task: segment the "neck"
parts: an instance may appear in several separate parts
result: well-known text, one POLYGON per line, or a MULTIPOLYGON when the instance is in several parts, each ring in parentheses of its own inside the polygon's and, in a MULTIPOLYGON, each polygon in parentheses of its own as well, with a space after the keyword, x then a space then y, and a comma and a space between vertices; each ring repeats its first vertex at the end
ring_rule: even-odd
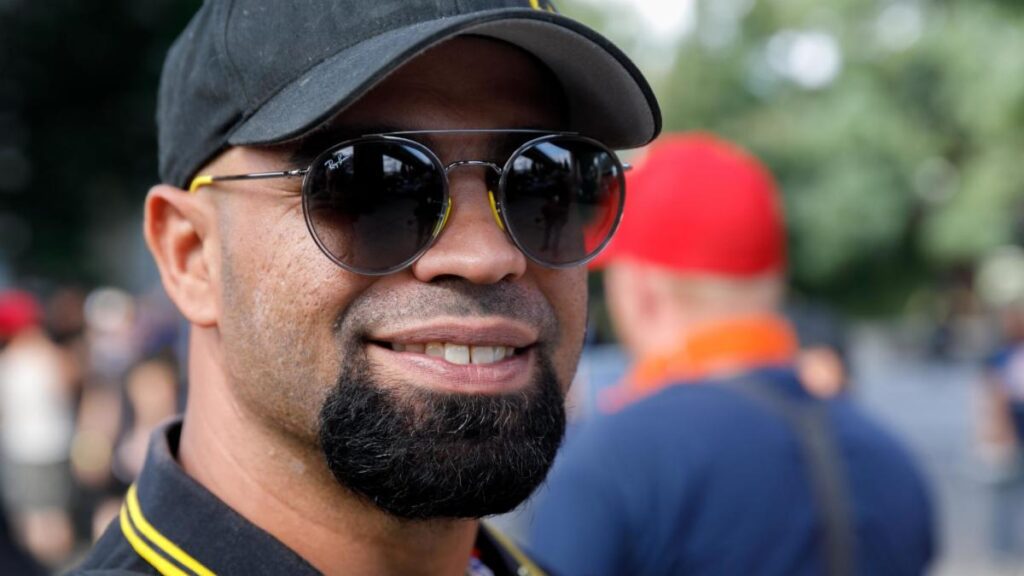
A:
POLYGON ((464 574, 478 529, 476 520, 400 521, 369 504, 338 484, 328 469, 318 447, 271 429, 247 412, 231 392, 230 385, 215 352, 218 348, 214 331, 195 327, 190 341, 189 394, 180 443, 178 459, 187 473, 247 520, 265 530, 325 574, 370 575, 464 574))
POLYGON ((664 347, 651 349, 639 358, 636 376, 658 380, 670 376, 700 378, 746 370, 756 366, 778 364, 789 364, 794 360, 798 347, 796 336, 790 324, 783 318, 775 314, 759 314, 727 316, 691 324, 674 340, 665 340, 671 345, 664 347))

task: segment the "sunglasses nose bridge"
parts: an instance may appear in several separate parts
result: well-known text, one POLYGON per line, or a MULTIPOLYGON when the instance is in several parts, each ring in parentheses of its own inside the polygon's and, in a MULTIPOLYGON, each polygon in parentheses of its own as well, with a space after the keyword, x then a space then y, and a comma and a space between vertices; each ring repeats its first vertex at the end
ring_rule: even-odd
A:
MULTIPOLYGON (((503 169, 495 163, 481 160, 463 160, 450 163, 443 168, 447 177, 454 169, 464 167, 482 167, 490 169, 500 178, 503 173, 503 169)), ((503 232, 507 231, 495 198, 495 191, 488 189, 488 198, 490 207, 496 223, 503 232)), ((445 223, 447 220, 447 213, 445 217, 445 223)))
POLYGON ((475 166, 488 168, 495 172, 500 177, 502 173, 502 168, 495 163, 481 160, 463 160, 459 161, 453 162, 444 167, 445 174, 449 175, 452 170, 463 167, 473 167, 475 166))

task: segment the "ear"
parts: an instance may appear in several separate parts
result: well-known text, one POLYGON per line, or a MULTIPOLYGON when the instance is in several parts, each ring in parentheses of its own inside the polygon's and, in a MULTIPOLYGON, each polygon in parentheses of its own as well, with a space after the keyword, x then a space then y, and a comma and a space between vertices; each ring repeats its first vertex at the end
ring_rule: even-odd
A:
POLYGON ((166 292, 184 316, 194 325, 208 327, 215 325, 218 319, 218 295, 214 263, 210 260, 218 253, 212 244, 215 240, 215 216, 209 203, 183 190, 167 185, 156 185, 147 194, 144 212, 144 237, 157 265, 166 292))

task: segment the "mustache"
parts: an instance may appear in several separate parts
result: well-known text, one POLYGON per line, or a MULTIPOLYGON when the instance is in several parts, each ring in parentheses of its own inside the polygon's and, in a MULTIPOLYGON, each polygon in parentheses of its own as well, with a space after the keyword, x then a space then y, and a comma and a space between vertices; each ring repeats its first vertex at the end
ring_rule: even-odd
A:
POLYGON ((559 333, 558 320, 550 303, 539 290, 505 280, 494 284, 480 285, 458 278, 440 278, 430 283, 407 286, 389 286, 365 292, 351 302, 334 322, 334 331, 336 335, 365 339, 376 330, 444 316, 467 317, 501 317, 521 322, 538 329, 541 341, 553 341, 559 333))

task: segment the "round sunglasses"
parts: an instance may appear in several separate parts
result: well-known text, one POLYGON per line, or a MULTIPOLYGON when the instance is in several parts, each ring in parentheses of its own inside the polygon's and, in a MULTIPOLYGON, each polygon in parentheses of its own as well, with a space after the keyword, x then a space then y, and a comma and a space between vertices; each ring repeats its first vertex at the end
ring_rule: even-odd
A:
POLYGON ((363 136, 337 144, 318 154, 308 167, 285 171, 222 176, 202 175, 191 181, 190 193, 218 181, 302 177, 302 207, 309 232, 324 254, 343 269, 363 275, 385 275, 405 269, 428 250, 443 231, 453 206, 447 177, 452 170, 465 167, 484 167, 489 200, 496 223, 518 249, 531 260, 550 269, 579 266, 594 258, 611 239, 621 218, 625 197, 624 166, 612 151, 598 141, 575 134, 524 130, 433 130, 393 132, 363 136), (410 137, 454 134, 487 134, 530 139, 518 147, 503 165, 483 160, 461 160, 445 165, 431 149, 410 137))

